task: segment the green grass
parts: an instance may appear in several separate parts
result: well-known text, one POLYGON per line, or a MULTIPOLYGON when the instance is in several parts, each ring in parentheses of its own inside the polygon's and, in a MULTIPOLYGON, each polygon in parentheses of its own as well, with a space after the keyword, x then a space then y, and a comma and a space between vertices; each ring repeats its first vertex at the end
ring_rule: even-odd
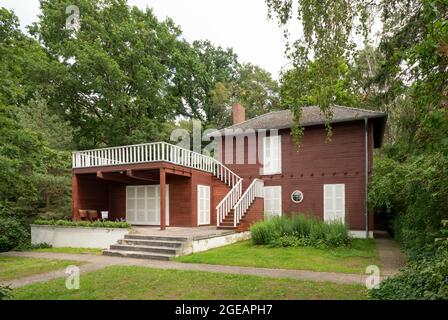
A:
POLYGON ((62 269, 70 265, 80 265, 84 262, 75 261, 59 260, 47 259, 24 257, 20 257, 0 256, 0 281, 6 281, 14 279, 17 279, 29 276, 52 271, 62 269))
POLYGON ((279 279, 264 277, 191 271, 154 269, 145 267, 123 266, 113 266, 94 272, 81 274, 79 290, 67 290, 65 286, 65 279, 56 279, 41 283, 37 283, 16 289, 13 293, 13 299, 84 299, 91 300, 114 299, 195 299, 199 300, 216 299, 321 299, 367 299, 366 289, 360 285, 337 284, 333 283, 304 281, 288 279, 279 279))
POLYGON ((381 267, 376 246, 374 240, 370 239, 354 239, 351 247, 344 247, 325 249, 318 249, 310 247, 270 247, 259 245, 252 245, 251 241, 244 241, 203 252, 185 256, 178 257, 176 260, 181 262, 215 264, 271 268, 293 269, 319 271, 364 274, 366 266, 374 264, 381 267))
POLYGON ((78 254, 90 254, 101 255, 103 249, 91 248, 85 248, 65 247, 60 247, 56 248, 44 248, 32 249, 32 251, 37 252, 48 252, 59 253, 78 254))

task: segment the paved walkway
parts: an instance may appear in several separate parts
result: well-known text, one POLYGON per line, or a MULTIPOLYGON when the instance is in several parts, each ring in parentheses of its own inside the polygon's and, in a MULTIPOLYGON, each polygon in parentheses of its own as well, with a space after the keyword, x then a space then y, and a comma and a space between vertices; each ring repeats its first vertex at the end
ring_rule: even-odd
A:
POLYGON ((381 273, 385 276, 392 276, 398 273, 400 268, 404 265, 406 260, 404 254, 400 251, 398 243, 390 237, 387 233, 383 232, 375 232, 375 241, 377 245, 379 256, 382 266, 381 273))
MULTIPOLYGON (((139 259, 105 256, 101 255, 83 254, 71 254, 47 252, 7 252, 0 255, 9 256, 16 256, 79 261, 83 261, 88 262, 80 267, 81 272, 89 272, 113 265, 141 266, 153 268, 183 270, 199 271, 247 275, 264 276, 278 278, 286 278, 302 280, 331 282, 347 284, 365 284, 365 280, 368 275, 327 272, 319 272, 303 270, 292 270, 249 267, 186 263, 171 261, 163 261, 139 259)), ((383 266, 382 273, 383 279, 396 273, 404 261, 403 257, 398 248, 398 245, 390 238, 376 239, 381 262, 383 266)), ((65 270, 60 270, 27 277, 6 282, 14 288, 30 284, 36 282, 40 282, 65 276, 65 270)))
MULTIPOLYGON (((182 263, 171 261, 163 261, 139 259, 106 256, 86 254, 72 254, 41 252, 7 252, 0 255, 9 256, 15 256, 82 261, 88 262, 80 267, 81 272, 88 272, 115 265, 140 266, 163 269, 169 269, 199 271, 213 272, 246 275, 264 276, 278 278, 286 278, 315 281, 326 281, 349 284, 364 284, 366 276, 359 274, 351 274, 327 272, 318 272, 302 270, 291 270, 232 266, 186 263, 182 263)), ((6 282, 13 288, 23 286, 31 283, 44 281, 65 276, 65 270, 59 270, 6 282)))

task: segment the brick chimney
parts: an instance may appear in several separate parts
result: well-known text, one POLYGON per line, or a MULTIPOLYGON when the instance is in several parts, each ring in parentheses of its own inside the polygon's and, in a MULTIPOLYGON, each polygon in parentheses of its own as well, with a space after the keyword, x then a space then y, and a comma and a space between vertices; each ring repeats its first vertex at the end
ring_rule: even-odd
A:
POLYGON ((240 103, 236 103, 232 106, 233 124, 237 124, 245 121, 245 109, 240 103))

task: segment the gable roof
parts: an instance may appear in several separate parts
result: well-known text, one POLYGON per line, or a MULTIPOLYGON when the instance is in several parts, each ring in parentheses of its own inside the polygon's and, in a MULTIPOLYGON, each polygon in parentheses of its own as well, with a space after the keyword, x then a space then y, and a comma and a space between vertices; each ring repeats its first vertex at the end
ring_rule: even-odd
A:
MULTIPOLYGON (((330 123, 338 123, 364 120, 365 118, 372 119, 374 126, 374 148, 381 146, 387 114, 383 112, 340 106, 334 106, 330 108, 333 115, 332 119, 330 123)), ((291 110, 281 110, 279 111, 273 111, 247 120, 238 124, 219 130, 220 134, 224 134, 226 129, 242 129, 240 130, 252 129, 256 130, 261 129, 285 129, 293 127, 293 118, 291 110)), ((306 107, 303 107, 300 122, 302 126, 322 125, 326 123, 326 118, 318 106, 310 106, 306 107)))

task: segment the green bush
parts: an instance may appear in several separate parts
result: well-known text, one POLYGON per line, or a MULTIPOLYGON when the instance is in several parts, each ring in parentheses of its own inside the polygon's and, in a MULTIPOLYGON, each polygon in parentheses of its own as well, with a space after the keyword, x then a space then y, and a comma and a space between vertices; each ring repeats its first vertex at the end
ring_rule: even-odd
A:
POLYGON ((435 252, 432 256, 420 257, 409 262, 401 271, 400 275, 387 279, 381 283, 379 288, 370 291, 370 295, 373 299, 392 300, 421 299, 444 300, 448 300, 448 221, 444 221, 444 226, 439 234, 440 238, 436 238, 435 245, 435 252))
POLYGON ((22 242, 30 236, 23 224, 17 219, 13 217, 9 216, 0 216, 0 252, 10 251, 16 247, 22 242))
POLYGON ((88 221, 82 221, 60 220, 47 220, 39 219, 35 221, 34 220, 34 224, 39 225, 45 225, 68 226, 80 227, 103 228, 131 228, 130 224, 125 222, 105 221, 96 221, 92 222, 88 221))
POLYGON ((290 217, 276 217, 272 219, 257 223, 251 226, 252 242, 259 245, 267 245, 284 247, 291 246, 335 247, 340 246, 346 246, 351 244, 351 240, 346 226, 340 222, 324 222, 312 217, 306 216, 302 214, 297 214, 290 217))
POLYGON ((442 154, 436 153, 430 155, 410 157, 405 162, 391 159, 386 157, 379 157, 375 158, 374 174, 369 186, 369 206, 379 215, 387 216, 393 220, 393 230, 396 238, 400 243, 405 252, 413 259, 418 258, 419 255, 431 255, 434 249, 433 245, 434 239, 440 227, 441 220, 448 218, 448 179, 445 178, 448 171, 448 158, 442 154))
POLYGON ((37 249, 52 248, 52 245, 45 243, 31 244, 29 241, 28 243, 24 243, 15 248, 15 251, 27 251, 35 249, 37 249))
POLYGON ((0 300, 4 300, 10 298, 12 295, 12 289, 8 286, 0 285, 0 300))
POLYGON ((385 300, 409 300, 424 299, 437 299, 448 300, 448 255, 432 258, 424 258, 407 264, 406 266, 398 276, 384 280, 380 285, 379 289, 374 289, 370 291, 371 298, 385 300))

